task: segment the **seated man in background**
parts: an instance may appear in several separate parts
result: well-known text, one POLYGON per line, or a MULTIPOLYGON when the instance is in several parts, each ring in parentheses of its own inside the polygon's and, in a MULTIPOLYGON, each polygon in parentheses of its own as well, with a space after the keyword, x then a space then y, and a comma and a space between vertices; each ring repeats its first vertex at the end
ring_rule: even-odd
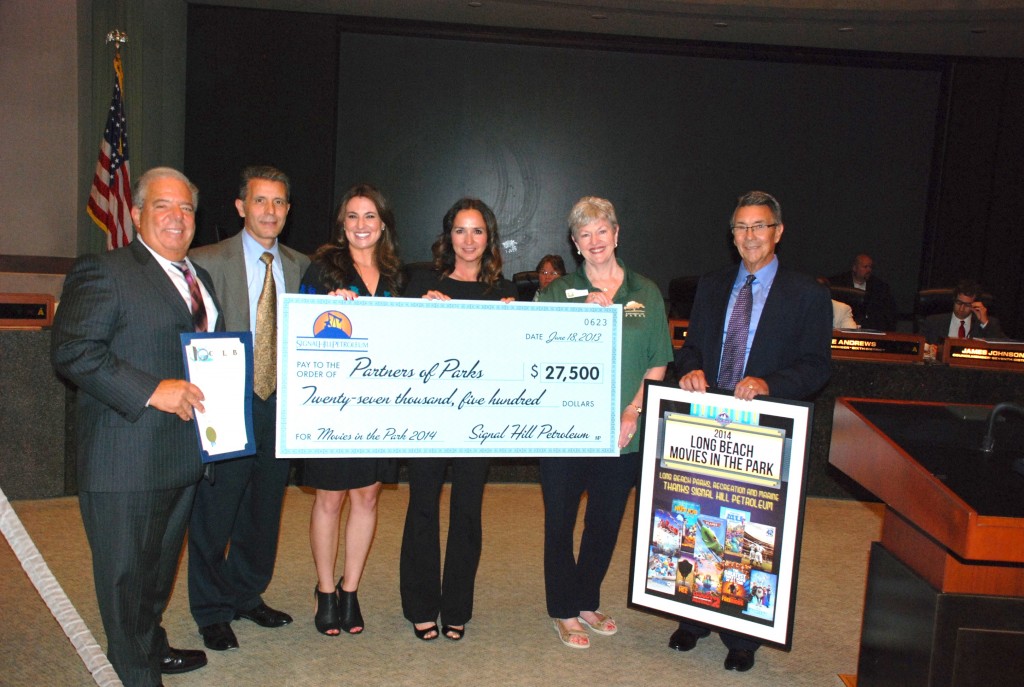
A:
POLYGON ((1006 337, 997 318, 989 317, 987 307, 979 299, 982 292, 981 284, 973 280, 960 280, 955 290, 952 313, 944 313, 928 316, 923 322, 921 332, 929 344, 936 344, 943 338, 1001 338, 1006 337))
POLYGON ((853 316, 859 326, 866 329, 889 331, 895 329, 896 317, 896 306, 889 285, 873 274, 873 261, 870 256, 862 253, 856 256, 849 271, 830 277, 829 281, 832 286, 860 289, 865 292, 864 303, 853 307, 853 316))

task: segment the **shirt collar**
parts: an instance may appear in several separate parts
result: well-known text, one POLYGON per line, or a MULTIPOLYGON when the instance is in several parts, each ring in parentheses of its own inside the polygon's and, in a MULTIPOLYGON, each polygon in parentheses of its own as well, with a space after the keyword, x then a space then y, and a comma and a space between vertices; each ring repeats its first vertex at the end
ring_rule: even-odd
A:
POLYGON ((242 243, 246 264, 254 264, 260 261, 260 258, 264 252, 269 252, 274 255, 276 264, 280 262, 280 257, 278 249, 278 242, 276 239, 272 248, 266 248, 256 241, 248 231, 242 228, 242 243))
MULTIPOLYGON (((771 261, 757 272, 755 274, 755 279, 754 283, 764 288, 770 288, 777 274, 779 268, 779 264, 777 256, 773 255, 771 261)), ((747 275, 751 274, 741 260, 735 284, 743 284, 746 280, 747 275)))
MULTIPOLYGON (((154 249, 147 244, 140 234, 136 234, 136 239, 143 245, 165 270, 170 267, 182 261, 176 261, 170 260, 156 252, 154 249)), ((194 273, 194 269, 191 265, 191 261, 186 256, 183 260, 189 265, 194 273)))

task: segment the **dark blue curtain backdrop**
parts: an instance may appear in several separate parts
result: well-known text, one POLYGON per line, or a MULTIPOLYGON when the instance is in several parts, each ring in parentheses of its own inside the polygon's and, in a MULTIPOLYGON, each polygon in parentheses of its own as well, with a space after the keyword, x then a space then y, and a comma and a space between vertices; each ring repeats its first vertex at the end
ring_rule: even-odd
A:
MULTIPOLYGON (((952 58, 839 55, 748 46, 700 46, 359 20, 332 16, 189 5, 186 169, 203 191, 198 244, 236 233, 241 226, 233 205, 238 170, 249 163, 274 163, 293 176, 293 209, 286 242, 309 253, 328 238, 336 202, 350 185, 364 181, 378 185, 394 205, 404 260, 426 260, 444 212, 460 195, 479 196, 496 210, 505 246, 506 275, 533 267, 546 252, 571 256, 564 222, 569 209, 581 195, 602 195, 615 203, 622 228, 619 254, 630 266, 651 277, 665 290, 672 277, 703 273, 735 258, 726 226, 737 195, 755 188, 772 192, 783 204, 786 229, 779 254, 784 264, 817 275, 845 270, 856 252, 873 254, 878 274, 892 283, 901 311, 910 312, 917 288, 949 285, 958 277, 961 236, 947 218, 966 207, 944 180, 970 181, 972 205, 986 207, 969 218, 989 249, 967 266, 982 279, 1022 249, 1003 255, 986 217, 1009 217, 1020 204, 1006 193, 1022 175, 1005 143, 1020 140, 1021 124, 999 112, 1012 110, 1020 96, 1005 96, 1024 72, 1018 62, 976 65, 955 81, 952 58), (983 135, 974 130, 974 111, 990 112, 983 135), (961 82, 971 102, 957 100, 951 85, 961 82), (986 151, 981 158, 967 151, 977 141, 986 151)), ((1006 320, 1020 301, 1020 275, 996 293, 1006 320)))
POLYGON ((425 259, 446 208, 461 195, 476 195, 492 205, 499 219, 509 273, 532 268, 543 254, 560 253, 569 258, 565 219, 572 204, 583 195, 601 195, 615 203, 621 226, 619 256, 665 288, 674 276, 704 273, 733 259, 728 224, 736 196, 755 187, 775 194, 783 205, 786 229, 779 255, 785 264, 813 274, 833 274, 847 267, 856 251, 870 251, 909 309, 911 292, 916 289, 941 78, 938 72, 719 59, 345 33, 340 36, 337 187, 364 180, 378 184, 395 204, 406 259, 425 259))

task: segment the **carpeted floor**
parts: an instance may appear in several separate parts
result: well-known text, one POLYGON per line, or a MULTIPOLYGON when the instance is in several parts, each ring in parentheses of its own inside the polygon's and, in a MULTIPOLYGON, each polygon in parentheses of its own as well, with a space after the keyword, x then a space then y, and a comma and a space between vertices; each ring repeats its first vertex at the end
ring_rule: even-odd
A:
MULTIPOLYGON (((840 685, 838 673, 855 673, 869 543, 879 535, 882 506, 854 501, 809 499, 806 514, 792 652, 761 649, 755 668, 745 675, 722 670, 726 648, 713 636, 685 655, 670 651, 665 644, 675 625, 670 620, 625 608, 633 517, 631 503, 603 591, 602 609, 617 618, 621 629, 615 637, 592 636, 592 649, 578 652, 561 646, 545 613, 542 572, 542 503, 538 484, 491 484, 485 496, 484 554, 478 577, 474 618, 463 641, 418 641, 402 616, 398 596, 398 555, 408 491, 403 483, 382 493, 378 533, 359 595, 368 630, 360 636, 329 638, 316 633, 311 619, 314 576, 307 535, 312 494, 291 486, 287 493, 276 575, 264 599, 271 605, 295 615, 295 624, 271 631, 242 620, 232 624, 242 648, 226 653, 209 652, 209 666, 193 673, 164 677, 166 687, 261 685, 312 686, 353 684, 363 686, 478 685, 482 686, 588 684, 597 687, 673 684, 755 685, 809 687, 840 685)), ((71 645, 26 577, 9 546, 0 544, 0 685, 84 686, 94 684, 71 645)), ((91 563, 75 498, 14 502, 13 506, 50 567, 101 645, 105 642, 92 587, 91 563)), ((183 648, 203 648, 188 610, 186 579, 182 571, 164 620, 172 645, 183 648)))

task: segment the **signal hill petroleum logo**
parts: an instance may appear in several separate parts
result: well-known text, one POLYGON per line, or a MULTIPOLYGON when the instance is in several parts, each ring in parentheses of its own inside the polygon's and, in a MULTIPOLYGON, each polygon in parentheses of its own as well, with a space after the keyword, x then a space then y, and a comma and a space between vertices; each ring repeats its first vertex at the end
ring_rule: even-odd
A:
POLYGON ((296 344, 297 350, 338 351, 368 351, 368 340, 353 337, 354 328, 352 320, 342 312, 334 310, 329 310, 322 313, 315 318, 312 324, 312 337, 298 337, 296 344))

